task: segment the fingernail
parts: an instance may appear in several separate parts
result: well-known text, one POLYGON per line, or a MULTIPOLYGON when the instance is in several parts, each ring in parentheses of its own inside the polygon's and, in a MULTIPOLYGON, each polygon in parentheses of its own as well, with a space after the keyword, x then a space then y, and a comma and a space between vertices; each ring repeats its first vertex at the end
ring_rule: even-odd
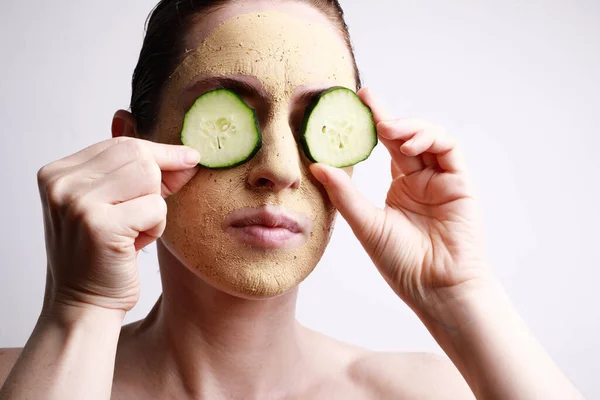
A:
POLYGON ((198 151, 191 149, 186 149, 183 158, 185 163, 189 165, 194 166, 198 164, 200 160, 200 155, 198 151))

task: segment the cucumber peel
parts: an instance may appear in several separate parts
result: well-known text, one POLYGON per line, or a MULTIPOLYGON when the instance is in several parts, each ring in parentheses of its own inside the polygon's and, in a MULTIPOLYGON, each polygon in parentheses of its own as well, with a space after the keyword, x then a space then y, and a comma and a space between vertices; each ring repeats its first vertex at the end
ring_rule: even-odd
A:
POLYGON ((324 163, 337 168, 349 167, 365 160, 370 156, 373 150, 378 143, 376 128, 370 108, 364 105, 356 93, 348 88, 340 87, 332 87, 315 98, 307 108, 304 118, 301 131, 301 141, 306 155, 311 161, 324 163))
POLYGON ((262 136, 255 111, 246 104, 242 98, 232 91, 225 89, 217 89, 208 92, 199 97, 185 115, 181 135, 181 142, 185 145, 196 149, 201 155, 200 165, 208 168, 215 169, 231 168, 239 165, 254 157, 262 145, 262 136))

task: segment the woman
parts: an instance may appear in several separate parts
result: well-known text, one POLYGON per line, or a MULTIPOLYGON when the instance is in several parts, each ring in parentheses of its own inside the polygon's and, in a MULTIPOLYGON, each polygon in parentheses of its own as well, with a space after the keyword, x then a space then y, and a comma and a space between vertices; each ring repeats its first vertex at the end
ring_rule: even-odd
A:
POLYGON ((372 108, 379 137, 391 154, 393 180, 384 211, 371 205, 353 188, 348 171, 310 163, 299 148, 295 132, 308 101, 319 92, 336 85, 358 89, 360 83, 341 10, 334 0, 277 2, 256 0, 199 2, 163 0, 154 11, 134 79, 131 112, 117 111, 113 123, 113 138, 43 167, 38 176, 44 211, 48 259, 48 281, 43 312, 24 350, 0 352, 0 398, 146 399, 151 398, 327 399, 382 398, 581 398, 577 392, 526 329, 487 266, 476 203, 463 160, 453 140, 441 128, 419 120, 394 118, 381 108, 367 89, 358 91, 363 102, 372 108), (328 241, 337 207, 392 288, 417 314, 452 361, 428 355, 384 355, 346 345, 299 326, 294 317, 297 286, 314 269, 328 241), (184 113, 201 94, 218 86, 234 90, 258 112, 264 144, 254 159, 233 169, 214 171, 196 168, 201 154, 178 144, 184 113), (157 239, 164 294, 145 320, 121 328, 125 313, 135 305, 139 295, 136 252, 157 239), (292 240, 278 240, 277 229, 293 224, 292 240))

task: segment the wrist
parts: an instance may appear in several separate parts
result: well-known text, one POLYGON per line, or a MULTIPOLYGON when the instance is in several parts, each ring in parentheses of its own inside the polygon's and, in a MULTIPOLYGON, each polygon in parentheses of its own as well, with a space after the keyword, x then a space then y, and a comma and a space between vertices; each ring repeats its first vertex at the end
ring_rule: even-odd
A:
POLYGON ((471 280, 453 287, 439 289, 430 295, 425 305, 415 310, 423 322, 429 327, 447 334, 456 334, 466 331, 482 318, 504 315, 512 309, 512 305, 500 282, 495 277, 486 277, 471 280))
POLYGON ((578 392, 567 379, 531 333, 519 315, 499 282, 495 279, 471 282, 463 287, 443 292, 438 298, 445 300, 436 307, 418 310, 419 316, 437 342, 454 363, 478 398, 581 398, 578 392))
POLYGON ((98 308, 69 306, 58 303, 53 303, 47 300, 36 326, 25 347, 19 360, 12 369, 11 373, 0 397, 15 398, 46 398, 51 399, 78 398, 110 398, 116 357, 120 333, 124 312, 98 308))
POLYGON ((58 302, 57 301, 44 305, 40 318, 40 323, 53 323, 63 328, 92 327, 101 326, 103 330, 114 328, 120 329, 126 314, 124 310, 110 309, 89 305, 58 302))

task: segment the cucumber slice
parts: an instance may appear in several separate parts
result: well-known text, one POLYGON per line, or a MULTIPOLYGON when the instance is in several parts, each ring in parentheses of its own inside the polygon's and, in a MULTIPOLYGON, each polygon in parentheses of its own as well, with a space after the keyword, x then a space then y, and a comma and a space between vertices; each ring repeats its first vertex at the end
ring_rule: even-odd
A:
POLYGON ((351 166, 367 159, 370 155, 378 142, 376 130, 371 109, 364 105, 356 93, 349 89, 342 87, 332 87, 319 95, 307 109, 304 120, 301 139, 306 155, 311 161, 324 163, 339 168, 351 166))
POLYGON ((262 137, 255 111, 251 108, 234 92, 224 89, 217 89, 204 94, 197 99, 185 116, 181 136, 182 143, 199 151, 201 155, 200 165, 213 169, 230 168, 241 164, 251 159, 258 151, 262 144, 262 137))

